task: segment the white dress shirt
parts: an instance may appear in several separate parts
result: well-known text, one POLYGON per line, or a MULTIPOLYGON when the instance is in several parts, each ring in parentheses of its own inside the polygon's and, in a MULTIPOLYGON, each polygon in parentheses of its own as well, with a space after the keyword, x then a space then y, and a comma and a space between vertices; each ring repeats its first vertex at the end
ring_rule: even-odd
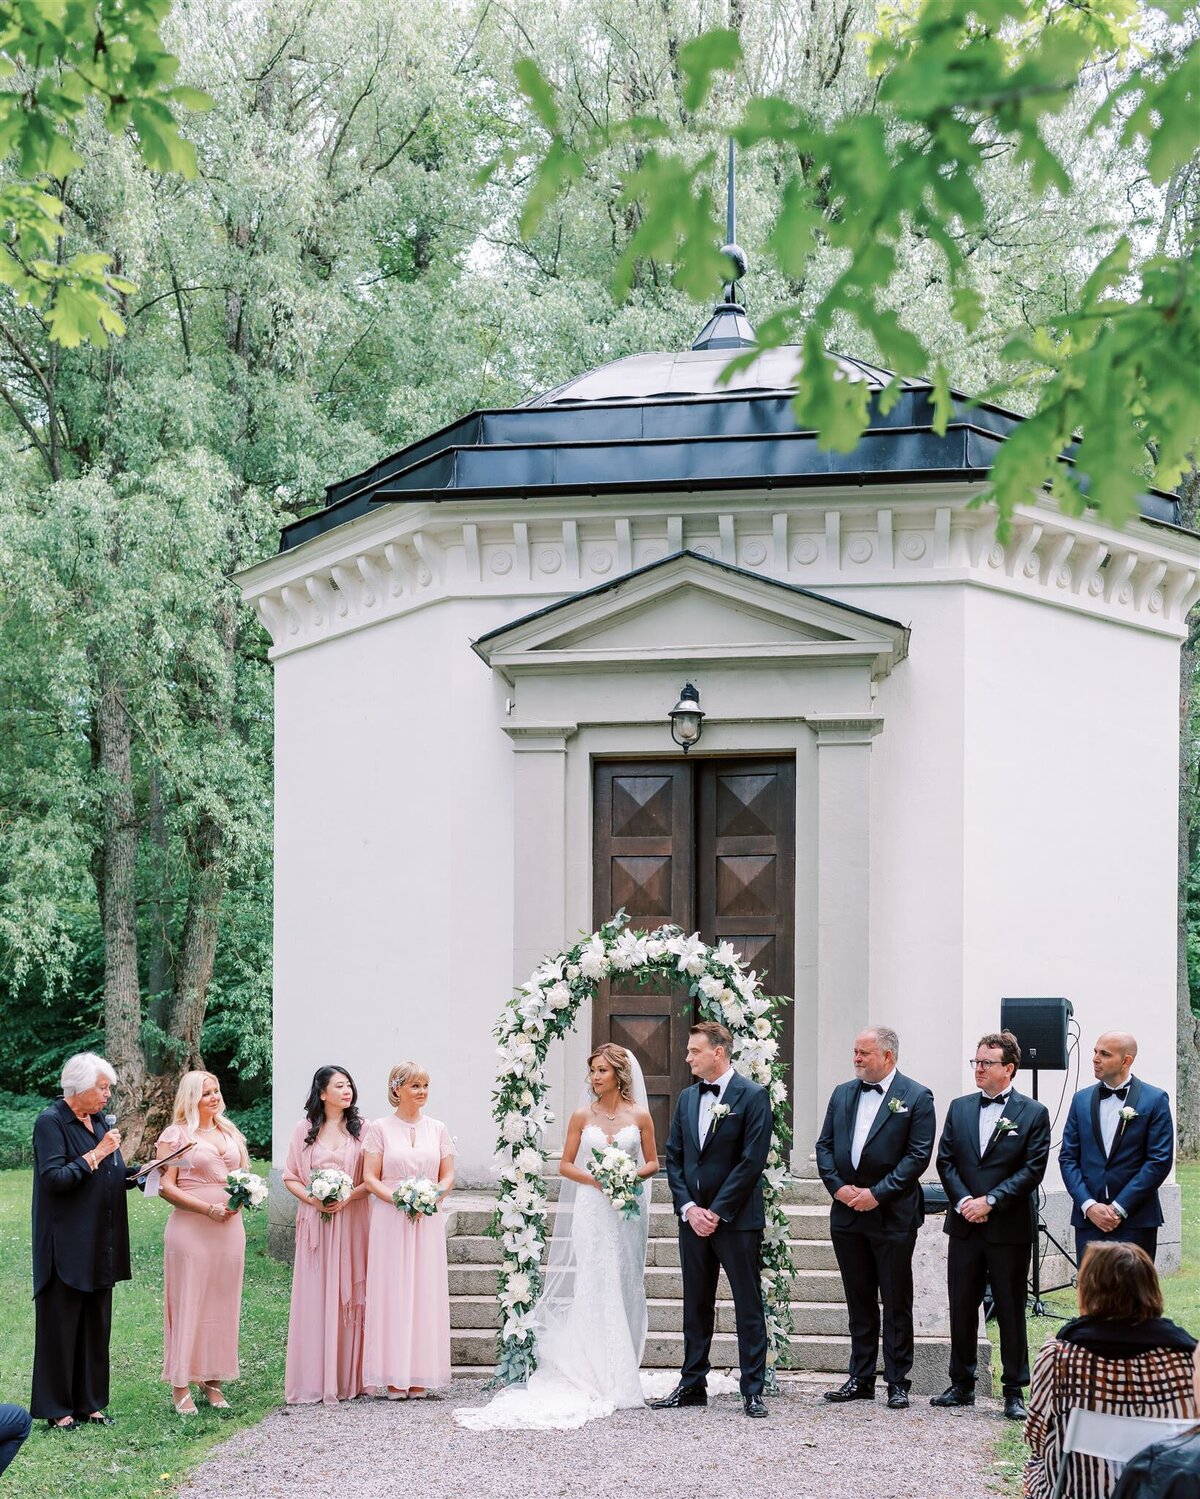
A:
POLYGON ((991 1139, 997 1124, 1004 1113, 1004 1107, 999 1100, 1003 1097, 1007 1103, 1008 1093, 1006 1092, 991 1099, 981 1092, 980 1097, 981 1102, 979 1124, 979 1150, 982 1157, 991 1139))
MULTIPOLYGON (((735 1069, 731 1066, 719 1078, 712 1080, 720 1091, 716 1095, 707 1090, 700 1095, 697 1124, 698 1136, 701 1146, 705 1144, 712 1119, 713 1106, 723 1101, 724 1095, 729 1083, 733 1078, 735 1069)), ((682 1209, 680 1215, 685 1221, 688 1210, 696 1204, 690 1200, 682 1209)))
POLYGON ((865 1143, 874 1121, 894 1078, 896 1071, 894 1067, 879 1083, 882 1093, 860 1087, 860 1091, 851 1146, 851 1164, 857 1170, 865 1143))
MULTIPOLYGON (((1128 1103, 1128 1094, 1124 1100, 1112 1094, 1101 1099, 1099 1105, 1099 1118, 1101 1134, 1106 1156, 1111 1154, 1120 1121, 1120 1112, 1128 1103)), ((1089 1208, 1094 1205, 1097 1199, 1088 1198, 1081 1209, 1085 1216, 1089 1208)), ((1132 1080, 1131 1073, 1125 1079, 1111 1086, 1126 1088, 1132 1080)), ((1118 1207, 1117 1211, 1123 1218, 1127 1215, 1118 1207)))

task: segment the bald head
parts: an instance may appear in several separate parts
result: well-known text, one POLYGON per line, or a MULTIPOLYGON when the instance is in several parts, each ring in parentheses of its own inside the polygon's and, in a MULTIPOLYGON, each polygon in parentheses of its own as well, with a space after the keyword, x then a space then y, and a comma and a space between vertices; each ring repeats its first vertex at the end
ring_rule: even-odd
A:
POLYGON ((1137 1043, 1133 1035, 1127 1032, 1111 1031, 1100 1035, 1093 1048, 1093 1069, 1096 1080, 1110 1087, 1123 1085, 1129 1074, 1137 1054, 1137 1043))

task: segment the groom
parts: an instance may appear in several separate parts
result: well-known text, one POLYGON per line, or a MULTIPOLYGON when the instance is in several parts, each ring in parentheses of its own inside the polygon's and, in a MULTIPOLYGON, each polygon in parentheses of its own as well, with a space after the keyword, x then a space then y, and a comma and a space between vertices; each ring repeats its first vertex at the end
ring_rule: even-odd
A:
POLYGON ((736 1073, 732 1065, 733 1040, 727 1028, 711 1021, 691 1027, 686 1060, 698 1084, 680 1093, 666 1148, 667 1174, 679 1223, 684 1300, 684 1361, 679 1384, 667 1397, 649 1403, 657 1410, 707 1405, 706 1387, 719 1273, 724 1268, 734 1299, 741 1387, 746 1416, 764 1418, 768 1412, 762 1399, 768 1343, 760 1282, 760 1255, 765 1221, 761 1182, 771 1144, 772 1116, 768 1091, 736 1073))

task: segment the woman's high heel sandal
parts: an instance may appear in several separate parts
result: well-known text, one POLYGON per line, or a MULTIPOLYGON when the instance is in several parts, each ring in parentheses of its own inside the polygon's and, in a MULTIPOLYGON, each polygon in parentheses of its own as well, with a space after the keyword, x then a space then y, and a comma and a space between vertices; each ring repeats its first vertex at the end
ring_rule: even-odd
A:
POLYGON ((190 1391, 178 1402, 173 1401, 173 1405, 176 1413, 183 1417, 199 1414, 190 1391))
POLYGON ((210 1407, 217 1409, 231 1409, 229 1403, 225 1398, 219 1382, 203 1382, 201 1387, 204 1391, 210 1407))

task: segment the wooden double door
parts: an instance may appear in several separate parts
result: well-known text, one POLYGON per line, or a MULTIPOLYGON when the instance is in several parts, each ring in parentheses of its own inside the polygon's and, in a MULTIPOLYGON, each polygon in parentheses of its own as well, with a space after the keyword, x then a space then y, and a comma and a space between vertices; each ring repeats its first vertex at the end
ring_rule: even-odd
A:
MULTIPOLYGON (((713 944, 727 940, 742 956, 747 967, 766 974, 766 993, 792 993, 794 968, 795 763, 791 758, 698 759, 596 762, 594 769, 593 884, 596 927, 624 907, 633 927, 651 929, 671 922, 713 944)), ((610 1040, 631 1050, 642 1065, 661 1151, 678 1093, 691 1082, 685 1059, 688 1029, 695 1015, 684 984, 658 990, 615 978, 599 987, 593 1014, 593 1046, 610 1040)), ((791 1061, 793 1032, 792 1007, 787 1006, 780 1054, 791 1061)))

